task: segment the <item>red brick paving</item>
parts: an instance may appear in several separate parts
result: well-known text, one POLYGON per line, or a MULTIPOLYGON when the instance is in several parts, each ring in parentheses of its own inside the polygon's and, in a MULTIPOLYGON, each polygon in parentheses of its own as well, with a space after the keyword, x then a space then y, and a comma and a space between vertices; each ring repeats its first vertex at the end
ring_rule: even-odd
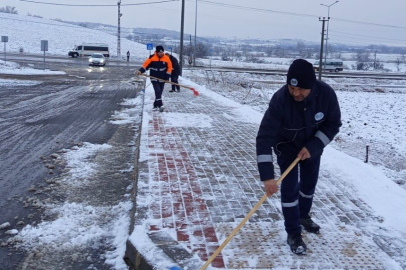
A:
MULTIPOLYGON (((144 123, 140 148, 143 156, 140 165, 139 187, 137 199, 143 202, 139 208, 138 217, 150 221, 149 231, 172 229, 176 231, 176 240, 206 261, 220 245, 217 236, 226 237, 262 197, 263 191, 258 175, 255 156, 255 137, 259 125, 239 121, 238 116, 233 114, 233 109, 203 95, 196 98, 187 91, 179 93, 164 93, 164 102, 168 111, 161 113, 152 111, 152 94, 147 92, 143 118, 149 121, 144 123), (167 121, 173 113, 182 114, 186 117, 198 117, 199 113, 211 117, 211 128, 202 128, 185 125, 171 126, 167 121), (143 207, 150 196, 148 207, 143 207)), ((370 208, 358 198, 356 192, 343 185, 338 177, 332 176, 322 170, 314 202, 313 215, 322 225, 337 224, 338 228, 328 232, 338 239, 338 244, 319 236, 305 235, 305 240, 309 242, 309 255, 301 259, 290 253, 286 244, 279 198, 275 195, 263 204, 211 265, 218 268, 260 269, 273 269, 273 267, 289 267, 305 269, 381 269, 387 255, 396 259, 403 258, 405 249, 398 241, 386 236, 364 232, 363 237, 359 237, 358 227, 369 226, 376 220, 370 208), (375 258, 368 261, 362 261, 356 256, 339 256, 349 251, 361 254, 367 258, 375 258), (355 234, 342 229, 340 223, 349 224, 354 228, 355 234), (258 258, 256 265, 249 264, 247 260, 248 252, 253 259, 258 258), (367 242, 361 239, 374 239, 367 242), (338 255, 334 255, 335 248, 338 255)), ((330 229, 326 226, 324 232, 330 229)))

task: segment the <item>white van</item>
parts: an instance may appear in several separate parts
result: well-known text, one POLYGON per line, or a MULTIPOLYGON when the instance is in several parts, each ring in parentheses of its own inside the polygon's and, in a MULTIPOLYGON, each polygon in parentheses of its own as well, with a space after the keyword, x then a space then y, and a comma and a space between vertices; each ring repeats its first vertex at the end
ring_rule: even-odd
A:
POLYGON ((68 56, 75 58, 76 57, 81 57, 90 56, 94 53, 100 53, 104 55, 105 57, 109 57, 109 48, 107 44, 93 44, 87 43, 89 44, 83 44, 75 46, 73 50, 69 51, 68 56))
MULTIPOLYGON (((343 60, 339 59, 327 59, 325 62, 323 58, 322 64, 323 66, 322 70, 328 71, 332 72, 332 71, 336 72, 343 71, 343 60)), ((319 60, 316 60, 313 65, 316 72, 317 71, 319 70, 319 60)))

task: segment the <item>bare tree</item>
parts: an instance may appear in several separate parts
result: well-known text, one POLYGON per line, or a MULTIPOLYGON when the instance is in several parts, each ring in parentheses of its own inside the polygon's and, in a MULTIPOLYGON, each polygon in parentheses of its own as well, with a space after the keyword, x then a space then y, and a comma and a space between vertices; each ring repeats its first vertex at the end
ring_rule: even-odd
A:
POLYGON ((358 70, 368 70, 370 67, 371 66, 369 62, 370 58, 370 54, 368 51, 362 50, 358 50, 355 56, 356 60, 355 69, 358 70))
POLYGON ((236 57, 234 59, 237 61, 242 61, 242 56, 243 56, 241 52, 236 52, 234 56, 236 57))
POLYGON ((29 13, 28 12, 27 16, 39 18, 44 18, 41 16, 37 15, 29 13))
POLYGON ((333 45, 331 44, 326 45, 328 46, 328 52, 326 53, 328 53, 327 57, 331 56, 335 51, 335 49, 333 45))
POLYGON ((9 6, 4 7, 0 8, 0 13, 7 13, 14 14, 18 14, 18 13, 15 7, 9 6))
POLYGON ((395 62, 396 64, 397 71, 400 72, 400 65, 402 61, 399 57, 398 57, 395 62))
POLYGON ((305 49, 305 45, 303 41, 299 40, 296 45, 296 49, 297 49, 299 55, 302 56, 303 56, 303 53, 305 49))
POLYGON ((232 61, 232 56, 229 50, 222 52, 221 55, 221 59, 224 61, 232 61))
POLYGON ((362 50, 358 50, 356 54, 356 60, 360 62, 368 62, 370 59, 370 52, 362 50))
POLYGON ((195 57, 197 58, 201 58, 205 56, 209 55, 209 46, 203 43, 200 43, 200 42, 196 44, 195 53, 195 57))
POLYGON ((286 49, 283 47, 279 45, 277 45, 274 50, 274 54, 279 57, 285 57, 286 55, 286 49))

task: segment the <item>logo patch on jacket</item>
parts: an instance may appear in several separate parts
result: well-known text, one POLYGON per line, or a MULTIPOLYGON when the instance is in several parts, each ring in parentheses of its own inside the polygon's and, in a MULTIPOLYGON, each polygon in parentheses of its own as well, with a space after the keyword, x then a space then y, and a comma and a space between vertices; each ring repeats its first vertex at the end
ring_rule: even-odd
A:
POLYGON ((290 84, 293 86, 297 86, 298 82, 297 79, 293 78, 290 80, 290 84))
POLYGON ((319 112, 315 114, 315 117, 314 117, 316 121, 318 121, 324 118, 324 113, 323 112, 319 112))

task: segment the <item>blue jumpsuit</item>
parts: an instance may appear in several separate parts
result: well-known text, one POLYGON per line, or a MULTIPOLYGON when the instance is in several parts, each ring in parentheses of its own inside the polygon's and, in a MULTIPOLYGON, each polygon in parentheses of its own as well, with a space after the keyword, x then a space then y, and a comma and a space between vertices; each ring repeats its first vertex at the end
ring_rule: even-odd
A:
POLYGON ((281 193, 282 209, 285 220, 285 229, 289 235, 296 235, 301 233, 299 218, 309 218, 309 213, 311 209, 319 172, 321 154, 325 146, 333 140, 341 125, 341 114, 337 97, 333 89, 326 83, 317 81, 308 96, 302 101, 298 102, 290 95, 287 84, 278 90, 272 97, 268 108, 263 117, 256 139, 257 160, 261 181, 274 179, 273 152, 275 154, 282 174, 295 159, 302 148, 307 147, 311 157, 298 163, 282 182, 281 193))

